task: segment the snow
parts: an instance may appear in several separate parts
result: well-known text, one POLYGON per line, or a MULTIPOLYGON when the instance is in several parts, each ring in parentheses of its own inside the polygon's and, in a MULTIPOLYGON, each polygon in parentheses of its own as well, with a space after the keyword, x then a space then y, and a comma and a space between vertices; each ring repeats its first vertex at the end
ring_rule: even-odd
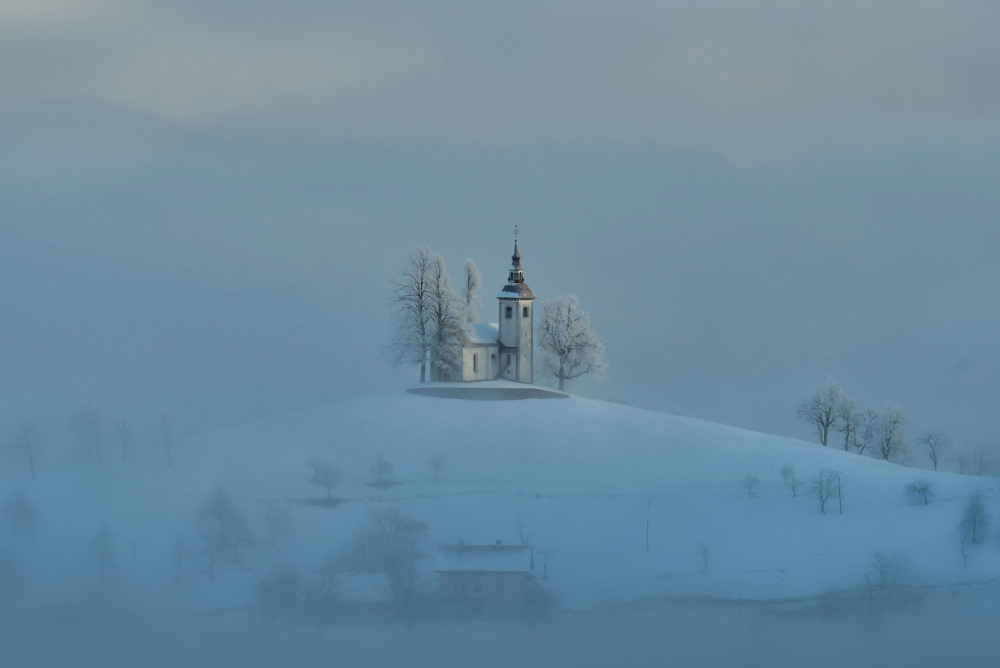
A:
POLYGON ((466 334, 471 343, 490 344, 497 344, 499 337, 499 323, 479 323, 471 326, 466 334))
MULTIPOLYGON (((139 451, 128 465, 109 457, 101 464, 39 462, 39 479, 31 480, 15 465, 0 472, 0 503, 21 488, 38 507, 41 520, 33 542, 0 533, 0 552, 14 555, 37 590, 55 592, 92 583, 96 577, 86 558, 88 540, 106 521, 116 534, 119 587, 168 607, 193 611, 242 605, 252 598, 254 580, 269 569, 290 566, 305 574, 316 572, 326 555, 344 546, 378 506, 395 505, 430 526, 422 550, 464 539, 468 544, 518 543, 521 530, 531 537, 537 577, 546 559, 549 586, 567 608, 588 608, 606 591, 623 601, 655 596, 705 595, 764 600, 811 596, 859 585, 874 551, 905 553, 912 583, 932 587, 1000 577, 1000 551, 991 545, 973 547, 967 569, 963 568, 956 526, 966 496, 983 489, 989 506, 996 507, 996 480, 920 471, 797 440, 575 397, 559 401, 478 402, 436 399, 402 392, 361 398, 198 436, 177 443, 174 466, 167 467, 156 450, 139 451), (225 566, 213 581, 204 576, 196 513, 203 499, 220 483, 228 489, 258 535, 258 543, 239 566, 225 566), (843 515, 833 499, 823 516, 803 485, 794 499, 777 471, 786 462, 807 482, 826 467, 842 473, 843 515), (333 507, 301 503, 326 494, 309 480, 309 461, 319 456, 344 468, 344 480, 333 492, 343 502, 333 507), (263 510, 275 502, 289 511, 297 529, 274 548, 267 544, 263 510), (903 486, 920 476, 930 479, 937 494, 930 506, 910 505, 903 486), (394 465, 391 487, 371 487, 370 465, 379 454, 394 465), (169 556, 180 538, 191 558, 181 586, 176 586, 169 556), (426 459, 437 452, 447 457, 440 479, 435 481, 426 459), (752 499, 739 483, 747 473, 762 479, 752 499), (699 553, 702 543, 710 547, 707 569, 699 553)), ((434 583, 432 558, 420 565, 427 584, 434 583)))

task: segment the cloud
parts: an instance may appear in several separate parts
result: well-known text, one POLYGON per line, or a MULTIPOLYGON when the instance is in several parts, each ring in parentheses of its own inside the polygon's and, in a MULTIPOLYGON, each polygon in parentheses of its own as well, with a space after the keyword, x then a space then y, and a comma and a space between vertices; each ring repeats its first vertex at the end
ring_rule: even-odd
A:
POLYGON ((78 99, 145 114, 166 123, 200 128, 247 127, 263 133, 303 133, 318 137, 501 144, 533 141, 648 142, 730 155, 777 154, 855 143, 888 142, 967 131, 996 134, 1000 99, 1000 44, 991 38, 1000 22, 1000 6, 986 2, 815 2, 706 0, 698 3, 512 3, 491 7, 446 2, 318 5, 307 2, 283 4, 280 11, 266 3, 183 3, 166 6, 90 3, 91 11, 73 15, 69 3, 15 4, 0 16, 8 34, 18 15, 40 17, 3 47, 1 110, 78 99), (73 17, 73 29, 43 21, 73 17))

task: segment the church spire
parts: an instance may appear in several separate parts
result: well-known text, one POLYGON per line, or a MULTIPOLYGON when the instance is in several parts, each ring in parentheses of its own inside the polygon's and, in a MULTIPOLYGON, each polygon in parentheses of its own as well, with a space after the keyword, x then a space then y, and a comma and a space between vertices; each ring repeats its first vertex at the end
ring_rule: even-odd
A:
POLYGON ((508 282, 511 283, 524 283, 523 270, 520 261, 520 255, 516 238, 515 239, 515 243, 511 266, 510 266, 508 282))

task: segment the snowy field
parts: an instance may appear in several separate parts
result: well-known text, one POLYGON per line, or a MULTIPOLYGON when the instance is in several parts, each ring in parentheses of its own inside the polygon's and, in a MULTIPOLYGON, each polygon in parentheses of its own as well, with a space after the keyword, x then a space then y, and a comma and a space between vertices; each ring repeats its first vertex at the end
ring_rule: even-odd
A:
MULTIPOLYGON (((432 398, 403 393, 362 398, 208 434, 178 442, 169 468, 159 452, 139 452, 125 464, 109 448, 101 464, 42 459, 35 481, 14 461, 4 462, 0 502, 23 490, 38 511, 38 525, 31 537, 0 530, 0 554, 7 584, 0 600, 0 639, 28 665, 90 660, 77 635, 93 638, 84 619, 95 600, 107 601, 115 624, 147 629, 131 635, 139 648, 171 644, 165 629, 212 629, 204 657, 217 639, 245 634, 304 649, 327 642, 363 653, 367 641, 387 653, 386 644, 419 643, 427 628, 304 631, 261 626, 254 609, 254 585, 263 574, 285 567, 315 573, 327 555, 343 548, 376 507, 394 506, 428 524, 424 553, 443 543, 516 543, 526 534, 535 550, 535 577, 556 595, 562 616, 536 629, 512 622, 447 626, 457 647, 476 646, 478 633, 499 644, 494 657, 506 656, 502 638, 545 639, 538 652, 580 651, 579 636, 598 649, 608 633, 631 639, 658 625, 677 629, 718 611, 672 612, 678 600, 732 599, 749 609, 774 610, 767 633, 805 623, 780 619, 780 610, 809 610, 832 598, 855 594, 871 569, 873 552, 904 555, 906 567, 900 582, 941 610, 953 605, 958 591, 985 611, 975 619, 996 619, 994 580, 1000 575, 1000 543, 993 532, 963 560, 957 526, 968 495, 983 490, 989 510, 996 509, 996 480, 916 470, 809 443, 585 399, 476 402, 432 398), (199 545, 198 508, 218 485, 224 485, 250 522, 258 543, 209 579, 199 545), (320 457, 341 466, 345 477, 332 493, 341 502, 325 506, 307 503, 327 494, 310 480, 309 461, 320 457), (841 473, 843 515, 834 497, 823 515, 808 485, 825 468, 841 473), (114 568, 103 583, 88 547, 104 525, 113 531, 114 568), (266 537, 265 509, 277 505, 289 511, 295 529, 271 547, 266 537), (931 480, 935 494, 929 506, 911 503, 904 486, 921 476, 931 480), (370 468, 379 455, 393 465, 392 485, 374 488, 370 468), (783 484, 779 469, 789 463, 803 482, 796 498, 783 484), (439 481, 435 479, 426 459, 435 454, 445 455, 439 481), (742 483, 747 474, 760 478, 752 497, 742 483), (173 558, 180 540, 187 556, 179 570, 173 558), (45 628, 42 643, 25 640, 45 628)), ((711 623, 712 627, 757 637, 747 615, 711 623)), ((198 643, 160 653, 166 666, 188 662, 198 643)), ((692 652, 700 630, 671 637, 692 652)), ((429 558, 420 564, 423 588, 434 590, 429 558)), ((248 653, 244 665, 269 665, 263 651, 248 653)), ((448 665, 445 655, 425 650, 426 664, 448 665)), ((723 661, 726 652, 715 647, 712 655, 723 661)), ((850 632, 840 627, 824 637, 850 632)), ((104 650, 94 649, 96 666, 104 650)))

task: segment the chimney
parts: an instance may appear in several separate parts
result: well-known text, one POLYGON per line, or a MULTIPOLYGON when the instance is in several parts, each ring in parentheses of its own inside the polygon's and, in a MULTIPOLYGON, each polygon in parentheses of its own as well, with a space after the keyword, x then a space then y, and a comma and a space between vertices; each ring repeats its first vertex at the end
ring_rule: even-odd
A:
POLYGON ((465 543, 465 539, 463 538, 458 538, 457 540, 457 544, 460 545, 464 545, 465 543))
POLYGON ((502 540, 498 539, 496 541, 496 545, 499 546, 502 544, 502 540))

